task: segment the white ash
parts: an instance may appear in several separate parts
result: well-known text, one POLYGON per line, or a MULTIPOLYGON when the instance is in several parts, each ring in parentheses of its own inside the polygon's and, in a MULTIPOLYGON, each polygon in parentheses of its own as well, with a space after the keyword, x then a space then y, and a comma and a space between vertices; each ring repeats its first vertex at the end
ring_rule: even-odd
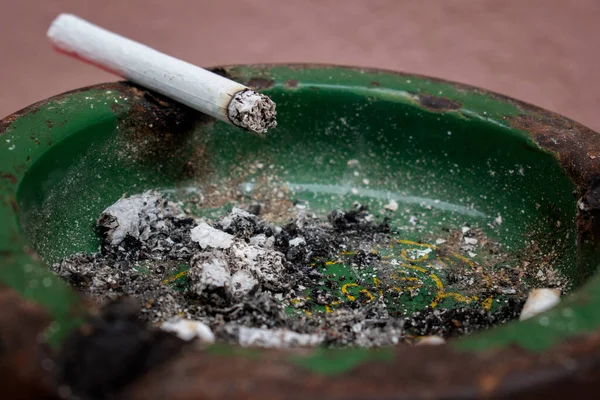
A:
POLYGON ((501 225, 503 221, 502 217, 499 213, 498 215, 494 220, 494 224, 497 225, 501 225))
POLYGON ((259 235, 252 236, 249 240, 249 244, 252 245, 261 247, 269 249, 273 249, 275 244, 275 240, 274 236, 267 237, 265 234, 257 234, 259 235))
POLYGON ((240 298, 254 290, 259 285, 270 290, 281 291, 287 287, 284 277, 284 255, 277 251, 247 244, 243 240, 235 239, 228 249, 200 253, 192 258, 189 273, 189 278, 192 283, 194 292, 199 295, 219 289, 228 297, 240 298))
POLYGON ((195 261, 192 265, 189 271, 188 276, 192 283, 192 290, 200 296, 205 292, 211 292, 215 290, 221 289, 227 293, 231 282, 231 273, 228 262, 225 255, 219 251, 214 251, 210 253, 200 253, 196 256, 195 261))
POLYGON ((475 238, 465 237, 464 240, 465 243, 469 245, 476 245, 478 242, 479 241, 475 238))
POLYGON ((250 271, 246 270, 240 270, 235 272, 231 278, 230 285, 230 290, 232 295, 234 299, 240 299, 256 290, 259 286, 259 282, 250 271))
POLYGON ((286 288, 283 275, 284 271, 284 260, 285 256, 279 251, 248 245, 244 242, 238 241, 232 246, 231 250, 233 258, 231 260, 233 265, 232 269, 236 271, 241 270, 247 270, 253 273, 260 281, 262 285, 272 290, 282 290, 286 288))
POLYGON ((111 245, 118 245, 128 236, 142 240, 147 240, 152 230, 164 228, 164 219, 168 217, 182 216, 182 211, 175 203, 166 201, 157 192, 147 191, 147 192, 121 199, 103 211, 99 219, 98 224, 106 229, 106 236, 111 245))
POLYGON ((277 127, 276 118, 276 105, 269 97, 260 93, 248 89, 235 94, 229 104, 228 109, 228 115, 230 120, 234 125, 259 133, 265 133, 270 129, 277 127))
POLYGON ((397 211, 398 207, 398 203, 393 199, 391 199, 385 206, 384 204, 384 209, 394 212, 395 211, 397 211))
POLYGON ((221 249, 226 249, 232 246, 233 240, 233 236, 220 230, 216 229, 204 222, 203 221, 191 230, 190 236, 193 241, 199 244, 202 249, 210 248, 221 249))
POLYGON ((240 345, 245 347, 254 346, 269 348, 313 347, 321 344, 324 340, 324 336, 316 334, 303 334, 291 331, 287 329, 269 329, 230 326, 226 328, 230 334, 237 335, 238 341, 240 345))
POLYGON ((297 246, 306 244, 306 242, 304 238, 300 237, 297 237, 289 241, 289 245, 292 246, 297 246))

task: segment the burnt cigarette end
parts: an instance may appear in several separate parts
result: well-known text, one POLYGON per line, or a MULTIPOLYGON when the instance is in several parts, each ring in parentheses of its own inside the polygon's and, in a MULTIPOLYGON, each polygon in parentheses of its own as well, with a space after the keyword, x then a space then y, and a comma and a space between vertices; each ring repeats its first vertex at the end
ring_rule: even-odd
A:
POLYGON ((230 120, 234 125, 259 133, 266 133, 268 130, 276 127, 276 104, 267 96, 249 89, 246 89, 235 94, 229 104, 228 109, 228 115, 230 120))

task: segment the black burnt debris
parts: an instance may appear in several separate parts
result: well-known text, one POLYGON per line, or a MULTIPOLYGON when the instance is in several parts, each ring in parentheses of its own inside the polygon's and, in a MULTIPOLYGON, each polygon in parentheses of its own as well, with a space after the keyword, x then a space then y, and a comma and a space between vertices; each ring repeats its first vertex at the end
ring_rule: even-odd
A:
MULTIPOLYGON (((385 218, 376 220, 366 207, 357 204, 350 210, 333 210, 324 221, 300 205, 295 208, 295 217, 285 224, 277 225, 260 218, 261 207, 253 204, 245 209, 235 208, 223 218, 210 224, 190 218, 177 203, 167 200, 158 193, 149 192, 120 199, 99 216, 97 223, 102 242, 99 252, 94 254, 76 254, 53 265, 53 270, 85 295, 104 306, 125 296, 138 300, 139 309, 135 318, 157 326, 178 319, 194 321, 209 328, 215 335, 209 339, 246 346, 285 347, 324 345, 333 347, 356 346, 371 347, 395 345, 425 335, 439 335, 446 338, 467 334, 517 318, 525 297, 521 294, 493 312, 469 307, 449 309, 427 307, 417 312, 405 314, 390 310, 383 297, 361 292, 354 301, 343 303, 331 312, 327 305, 339 303, 340 283, 325 278, 326 262, 351 249, 350 266, 357 270, 381 266, 382 258, 372 250, 375 246, 388 244, 392 235, 389 221, 385 218), (310 312, 302 308, 309 297, 316 307, 325 307, 328 312, 310 312)), ((472 280, 471 271, 452 270, 450 278, 460 283, 472 280)), ((190 325, 179 325, 179 335, 190 325)), ((474 230, 473 236, 482 240, 481 233, 474 230)))
POLYGON ((153 368, 164 363, 184 350, 187 345, 186 342, 162 330, 149 327, 138 318, 138 306, 130 299, 120 299, 105 306, 100 313, 89 318, 83 326, 68 337, 56 359, 57 371, 57 380, 60 384, 59 392, 63 398, 96 399, 114 398, 130 383, 153 368))

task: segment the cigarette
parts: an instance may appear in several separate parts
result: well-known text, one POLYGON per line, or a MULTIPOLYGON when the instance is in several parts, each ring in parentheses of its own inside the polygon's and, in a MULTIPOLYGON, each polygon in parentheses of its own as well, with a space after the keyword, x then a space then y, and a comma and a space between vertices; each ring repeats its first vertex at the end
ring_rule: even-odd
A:
POLYGON ((170 56, 92 24, 76 16, 68 14, 60 14, 52 23, 47 34, 56 50, 94 65, 142 86, 155 91, 208 115, 242 128, 263 134, 276 126, 276 107, 274 102, 267 96, 254 91, 243 85, 186 62, 170 56))

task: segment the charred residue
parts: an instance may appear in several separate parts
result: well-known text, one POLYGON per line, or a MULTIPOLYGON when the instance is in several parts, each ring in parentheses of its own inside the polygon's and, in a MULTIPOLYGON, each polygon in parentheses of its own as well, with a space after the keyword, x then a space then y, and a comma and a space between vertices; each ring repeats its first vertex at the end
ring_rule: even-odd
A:
POLYGON ((431 111, 440 112, 451 111, 455 111, 461 108, 461 104, 457 101, 444 97, 436 96, 422 93, 416 94, 416 99, 420 105, 427 109, 431 111))

